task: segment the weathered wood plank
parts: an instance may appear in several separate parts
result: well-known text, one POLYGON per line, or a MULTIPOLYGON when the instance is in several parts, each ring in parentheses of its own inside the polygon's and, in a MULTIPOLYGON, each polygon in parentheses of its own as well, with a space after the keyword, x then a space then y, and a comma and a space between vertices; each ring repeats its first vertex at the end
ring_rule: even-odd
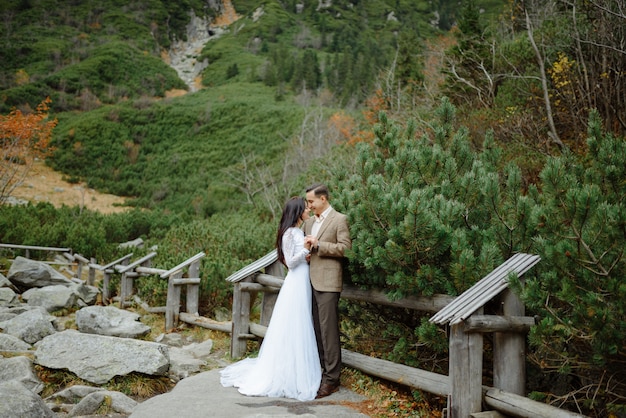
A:
POLYGON ((235 282, 239 282, 247 277, 256 273, 275 262, 278 258, 276 250, 273 250, 260 259, 246 266, 234 273, 226 279, 226 281, 235 282))
POLYGON ((534 317, 520 316, 508 316, 486 315, 479 315, 475 314, 464 321, 465 329, 464 327, 465 332, 480 332, 484 333, 495 332, 510 332, 523 333, 528 331, 536 322, 534 317))
POLYGON ((262 292, 262 291, 271 289, 271 288, 261 285, 263 284, 246 282, 241 282, 241 291, 244 292, 262 292))
POLYGON ((178 271, 183 269, 198 260, 206 256, 207 255, 203 252, 199 252, 201 253, 196 254, 173 268, 169 270, 165 271, 160 274, 161 278, 166 278, 172 275, 178 271))
POLYGON ((157 253, 155 252, 151 252, 145 256, 127 265, 116 265, 115 268, 119 273, 124 273, 135 268, 136 267, 140 265, 144 265, 145 263, 149 261, 157 255, 157 253))
POLYGON ((71 248, 54 247, 38 246, 25 245, 13 244, 0 244, 1 249, 2 248, 24 249, 29 250, 37 250, 53 252, 71 252, 71 248))
POLYGON ((258 337, 264 338, 267 330, 267 326, 255 323, 250 323, 250 333, 258 337))
MULTIPOLYGON (((493 361, 494 386, 504 391, 519 395, 524 395, 526 382, 526 335, 521 333, 511 332, 496 332, 494 336, 493 361)), ((518 296, 509 289, 505 289, 501 294, 499 299, 501 308, 500 312, 504 315, 517 315, 521 316, 525 314, 525 306, 518 296)))
POLYGON ((376 290, 362 290, 350 285, 344 285, 344 289, 341 293, 341 297, 345 299, 374 303, 383 305, 417 310, 423 312, 436 312, 442 309, 453 301, 456 297, 445 295, 436 295, 429 297, 411 296, 398 300, 390 300, 386 294, 382 291, 376 290))
POLYGON ((175 328, 178 322, 180 311, 180 295, 181 291, 180 287, 174 284, 174 281, 178 279, 182 276, 182 271, 179 270, 169 277, 166 304, 165 327, 165 331, 168 332, 175 328))
POLYGON ((350 351, 342 348, 342 363, 346 365, 362 371, 368 374, 392 381, 442 396, 447 396, 450 389, 450 380, 447 376, 395 363, 385 360, 374 358, 350 351))
POLYGON ((465 333, 461 324, 450 326, 449 347, 449 365, 450 393, 448 411, 451 417, 468 417, 471 413, 482 412, 482 396, 483 335, 479 333, 465 333))
POLYGON ((126 265, 128 264, 129 260, 133 255, 133 253, 130 253, 126 255, 107 264, 103 266, 94 265, 95 268, 101 267, 98 269, 103 270, 109 269, 112 267, 119 264, 126 265))
POLYGON ((255 281, 260 284, 267 286, 281 288, 284 283, 284 276, 279 276, 276 274, 265 274, 261 273, 255 276, 255 281))
POLYGON ((231 336, 231 358, 240 358, 246 353, 246 341, 241 336, 249 333, 250 323, 250 308, 251 296, 250 292, 241 290, 243 285, 248 285, 254 283, 235 282, 233 293, 233 303, 232 320, 233 324, 231 336))
POLYGON ((482 412, 474 413, 470 414, 470 418, 506 418, 506 416, 496 411, 484 411, 482 412))
POLYGON ((195 278, 187 278, 171 279, 174 285, 178 286, 185 285, 196 285, 200 283, 202 279, 198 278, 193 277, 195 278))
POLYGON ((220 322, 207 318, 184 312, 181 312, 179 316, 179 320, 186 323, 202 327, 203 328, 219 331, 227 333, 232 333, 232 321, 220 322))
MULTIPOLYGON (((186 303, 186 313, 193 314, 197 315, 199 311, 199 306, 200 284, 201 280, 198 279, 197 283, 191 284, 187 286, 186 303)), ((188 271, 188 277, 192 278, 199 277, 200 269, 200 260, 197 260, 189 266, 188 271)))
POLYGON ((530 418, 563 418, 586 417, 583 415, 568 411, 539 402, 534 401, 525 397, 506 392, 495 388, 488 388, 484 395, 485 403, 503 413, 517 417, 530 418))
POLYGON ((150 307, 146 302, 142 300, 136 295, 133 296, 133 301, 140 306, 147 312, 154 313, 166 313, 167 309, 167 307, 166 306, 154 307, 150 307))
MULTIPOLYGON (((281 288, 284 282, 284 278, 286 274, 284 266, 278 261, 271 264, 265 269, 267 274, 259 274, 256 278, 257 282, 264 285, 273 287, 277 290, 281 288)), ((260 324, 265 326, 269 325, 271 317, 278 295, 278 291, 263 292, 263 299, 261 307, 260 324)))
POLYGON ((141 266, 137 266, 134 270, 138 273, 139 273, 147 275, 160 275, 167 270, 157 268, 141 266))
POLYGON ((482 279, 467 290, 453 301, 430 318, 430 322, 441 324, 449 322, 451 325, 459 323, 467 318, 491 299, 507 287, 508 283, 507 279, 512 272, 520 276, 533 266, 540 261, 540 257, 536 255, 518 253, 499 266, 482 279))

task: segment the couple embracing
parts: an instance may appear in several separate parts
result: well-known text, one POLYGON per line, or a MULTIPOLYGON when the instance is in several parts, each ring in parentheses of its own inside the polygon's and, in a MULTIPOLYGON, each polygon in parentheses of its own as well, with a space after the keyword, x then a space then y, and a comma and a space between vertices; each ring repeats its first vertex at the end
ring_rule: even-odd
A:
POLYGON ((278 259, 289 269, 276 302, 266 334, 257 357, 244 359, 227 367, 220 372, 222 386, 235 386, 243 395, 293 398, 304 401, 325 397, 337 391, 340 385, 341 357, 338 304, 342 286, 342 267, 345 250, 351 248, 351 240, 346 216, 334 210, 331 205, 328 188, 322 184, 316 184, 306 189, 306 200, 299 197, 291 198, 285 205, 279 225, 276 242, 278 259), (310 218, 309 211, 315 215, 310 218))

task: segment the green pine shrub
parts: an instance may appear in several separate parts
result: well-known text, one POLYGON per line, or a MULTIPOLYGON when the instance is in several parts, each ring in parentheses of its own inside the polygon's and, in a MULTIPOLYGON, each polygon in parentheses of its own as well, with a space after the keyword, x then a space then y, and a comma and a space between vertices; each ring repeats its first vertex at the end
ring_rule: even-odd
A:
MULTIPOLYGON (((201 282, 199 310, 201 315, 213 318, 217 309, 232 306, 232 297, 233 283, 224 280, 230 275, 273 250, 276 231, 275 223, 260 220, 257 214, 250 212, 215 215, 207 219, 188 222, 173 226, 159 242, 157 259, 154 267, 170 269, 201 251, 207 255, 202 260, 200 272, 201 282)), ((158 278, 138 280, 138 292, 153 306, 164 306, 167 293, 167 282, 158 278)))

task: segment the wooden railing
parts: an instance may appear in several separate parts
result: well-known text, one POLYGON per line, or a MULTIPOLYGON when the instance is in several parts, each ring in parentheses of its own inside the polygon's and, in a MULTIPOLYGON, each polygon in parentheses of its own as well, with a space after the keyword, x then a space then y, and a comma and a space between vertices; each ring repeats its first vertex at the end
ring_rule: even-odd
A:
MULTIPOLYGON (((201 259, 206 256, 205 252, 200 252, 174 267, 168 270, 151 267, 151 262, 158 253, 152 252, 131 263, 121 263, 127 261, 128 256, 115 261, 115 271, 121 275, 119 303, 121 309, 131 304, 129 298, 133 295, 134 279, 155 274, 168 281, 168 287, 165 307, 157 308, 144 307, 153 312, 165 312, 165 332, 170 331, 176 327, 181 315, 180 309, 181 305, 181 287, 186 286, 186 304, 184 314, 194 317, 198 317, 200 280, 199 274, 201 259), (186 269, 187 276, 183 277, 186 269)), ((135 297, 135 302, 143 303, 135 297)))
POLYGON ((30 258, 30 250, 37 251, 57 253, 70 253, 72 252, 71 248, 56 247, 34 246, 30 245, 8 244, 0 244, 0 248, 24 250, 25 254, 25 258, 30 258))
MULTIPOLYGON (((109 278, 112 273, 121 274, 119 303, 121 308, 126 307, 133 292, 133 279, 143 276, 156 275, 168 280, 167 305, 162 308, 144 307, 152 311, 166 312, 165 330, 169 331, 176 326, 179 320, 197 326, 231 333, 231 356, 236 359, 245 355, 248 339, 264 338, 278 292, 284 281, 284 270, 273 252, 228 278, 234 285, 232 322, 220 322, 198 316, 200 260, 206 256, 201 252, 168 270, 152 268, 150 264, 157 252, 152 252, 131 263, 132 253, 103 266, 76 254, 71 254, 71 249, 61 248, 0 244, 0 247, 61 252, 66 257, 80 266, 85 265, 89 267, 89 282, 97 270, 104 272, 103 295, 108 295, 109 278), (251 307, 259 291, 264 294, 260 319, 257 324, 250 320, 251 307), (185 312, 180 312, 181 285, 187 287, 185 312), (183 277, 186 268, 188 277, 183 277)), ((402 365, 342 349, 342 360, 344 365, 360 370, 368 374, 441 396, 447 396, 450 403, 450 394, 455 392, 455 382, 448 376, 402 365)), ((481 401, 499 413, 522 417, 568 418, 584 416, 539 402, 496 388, 481 385, 481 401)), ((341 298, 432 313, 447 312, 444 308, 452 306, 456 298, 445 295, 426 297, 415 296, 392 301, 381 291, 363 290, 345 285, 341 298)), ((501 317, 485 316, 480 309, 478 313, 465 318, 463 332, 524 332, 533 324, 525 317, 501 317)), ((452 409, 448 408, 448 418, 465 418, 452 409)), ((479 412, 466 415, 474 418, 500 415, 485 415, 489 412, 479 412)), ((482 375, 482 370, 474 370, 482 375)))
POLYGON ((138 278, 153 275, 159 275, 161 279, 168 280, 167 302, 165 307, 148 307, 134 295, 133 301, 142 305, 143 308, 151 312, 166 312, 165 328, 167 332, 177 326, 181 313, 186 321, 202 326, 211 325, 222 331, 229 331, 231 327, 230 323, 215 323, 199 320, 198 310, 199 306, 200 266, 201 259, 205 257, 205 253, 201 252, 193 256, 176 266, 168 270, 150 267, 152 261, 158 253, 152 252, 136 260, 131 262, 132 252, 105 265, 100 265, 93 259, 88 259, 79 254, 72 254, 71 248, 50 247, 10 244, 0 244, 0 248, 25 251, 26 257, 29 258, 31 249, 48 253, 60 253, 68 263, 44 261, 50 263, 76 266, 76 271, 69 272, 82 280, 84 266, 88 268, 87 284, 94 286, 96 273, 101 272, 103 276, 102 285, 102 303, 106 305, 112 300, 110 293, 110 279, 113 274, 121 274, 118 302, 121 309, 130 305, 130 299, 133 294, 134 280, 138 278), (180 312, 181 286, 187 287, 185 312, 180 312), (187 278, 183 276, 187 269, 187 278))
MULTIPOLYGON (((482 402, 495 410, 490 416, 488 412, 465 412, 466 406, 451 408, 451 393, 464 393, 459 388, 455 389, 453 385, 466 384, 471 379, 454 381, 448 376, 379 359, 342 349, 342 361, 344 365, 360 370, 368 374, 448 398, 448 407, 446 411, 448 418, 485 417, 501 417, 501 413, 521 417, 569 418, 583 416, 497 388, 485 386, 479 383, 479 394, 482 402)), ((278 271, 282 273, 282 269, 271 253, 264 257, 265 263, 252 264, 253 268, 244 268, 227 279, 234 282, 231 345, 231 357, 241 358, 246 353, 246 340, 264 337, 275 298, 283 282, 282 275, 267 274, 278 271), (250 310, 255 296, 260 292, 264 293, 261 320, 257 323, 250 321, 250 310)), ((391 300, 381 291, 367 291, 344 285, 341 297, 345 299, 410 309, 433 314, 439 312, 452 303, 456 298, 445 295, 435 295, 431 297, 414 296, 398 300, 391 300)), ((487 332, 512 333, 526 332, 535 321, 525 317, 495 317, 491 315, 482 315, 482 309, 477 309, 479 314, 468 317, 462 332, 472 334, 487 332)), ((482 369, 474 370, 470 367, 451 364, 450 368, 457 368, 482 375, 482 369)), ((474 400, 463 400, 456 396, 456 404, 474 400)), ((511 296, 509 292, 504 295, 503 304, 511 296)), ((504 362, 508 361, 506 356, 495 357, 504 362)), ((456 361, 470 361, 458 355, 456 361)), ((493 367, 506 368, 507 364, 499 365, 493 367)), ((451 345, 455 341, 451 334, 451 345)), ((480 404, 477 411, 481 411, 480 404)))

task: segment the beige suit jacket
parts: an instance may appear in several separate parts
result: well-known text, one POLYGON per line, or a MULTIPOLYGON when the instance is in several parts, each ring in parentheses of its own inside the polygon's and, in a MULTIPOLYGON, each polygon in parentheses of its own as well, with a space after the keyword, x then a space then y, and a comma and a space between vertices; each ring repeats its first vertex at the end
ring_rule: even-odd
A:
MULTIPOLYGON (((310 275, 313 288, 318 291, 327 292, 341 292, 342 288, 343 266, 343 262, 345 250, 351 248, 351 241, 347 218, 346 216, 332 209, 322 224, 317 236, 319 244, 319 249, 314 248, 311 253, 310 264, 310 275)), ((305 234, 309 236, 316 218, 312 217, 305 222, 305 234)))

